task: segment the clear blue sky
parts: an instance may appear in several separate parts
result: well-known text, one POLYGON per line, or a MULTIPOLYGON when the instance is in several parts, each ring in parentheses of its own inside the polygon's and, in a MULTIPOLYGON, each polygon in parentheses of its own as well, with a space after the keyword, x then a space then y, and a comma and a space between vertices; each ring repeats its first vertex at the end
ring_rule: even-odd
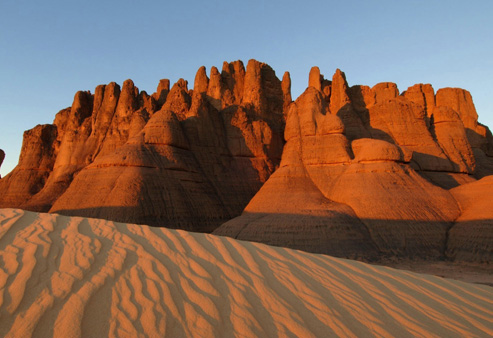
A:
POLYGON ((306 88, 309 69, 316 64, 329 79, 337 67, 345 72, 350 85, 359 84, 373 85, 385 81, 396 82, 401 92, 414 83, 431 83, 436 90, 442 87, 463 87, 471 92, 482 123, 493 126, 493 1, 411 1, 382 0, 322 1, 145 1, 66 0, 62 1, 0 0, 0 147, 8 154, 0 172, 3 176, 17 164, 23 131, 40 124, 51 123, 58 110, 70 106, 77 90, 93 90, 98 85, 115 81, 120 84, 130 77, 140 89, 152 94, 161 78, 169 78, 173 84, 181 76, 192 84, 197 69, 203 65, 221 67, 223 61, 242 60, 246 63, 251 57, 270 64, 281 78, 286 69, 291 72, 293 96, 297 96, 306 88))

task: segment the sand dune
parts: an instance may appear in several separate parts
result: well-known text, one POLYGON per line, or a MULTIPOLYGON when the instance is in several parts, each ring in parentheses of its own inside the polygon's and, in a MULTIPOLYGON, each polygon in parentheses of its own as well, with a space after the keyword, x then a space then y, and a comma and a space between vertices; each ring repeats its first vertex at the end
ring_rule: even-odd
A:
POLYGON ((0 209, 0 337, 98 337, 107 336, 130 337, 146 336, 153 337, 320 337, 339 336, 358 337, 381 336, 410 337, 484 337, 493 336, 493 288, 364 264, 358 262, 235 240, 230 238, 92 219, 35 213, 12 209, 0 209))

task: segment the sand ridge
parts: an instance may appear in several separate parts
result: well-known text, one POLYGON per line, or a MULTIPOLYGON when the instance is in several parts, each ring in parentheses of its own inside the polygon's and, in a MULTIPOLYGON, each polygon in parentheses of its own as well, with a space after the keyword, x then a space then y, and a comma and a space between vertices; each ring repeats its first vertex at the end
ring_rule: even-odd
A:
POLYGON ((145 336, 152 337, 321 337, 338 336, 353 337, 386 336, 411 337, 482 337, 493 336, 493 288, 336 258, 211 235, 100 220, 29 212, 16 209, 0 209, 0 337, 85 337, 100 336, 133 337, 145 336))

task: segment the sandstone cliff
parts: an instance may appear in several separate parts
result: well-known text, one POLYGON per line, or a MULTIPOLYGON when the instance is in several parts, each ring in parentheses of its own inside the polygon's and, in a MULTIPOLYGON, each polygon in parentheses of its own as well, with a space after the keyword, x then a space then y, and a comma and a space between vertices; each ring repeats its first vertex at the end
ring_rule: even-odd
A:
POLYGON ((337 70, 331 81, 326 80, 315 66, 309 74, 309 86, 299 98, 289 106, 285 131, 285 144, 280 168, 274 173, 246 207, 242 215, 227 222, 212 233, 216 234, 344 257, 361 257, 369 259, 376 256, 418 257, 440 259, 447 256, 456 259, 488 262, 493 259, 489 226, 491 215, 475 213, 481 220, 470 221, 471 207, 464 208, 465 190, 470 198, 483 198, 482 208, 492 209, 491 199, 484 195, 488 185, 482 184, 479 194, 472 182, 486 174, 493 174, 488 165, 493 159, 487 155, 491 142, 486 131, 481 131, 470 96, 466 91, 458 89, 446 89, 438 91, 458 100, 445 101, 441 96, 436 98, 431 85, 417 85, 400 94, 394 83, 381 83, 371 88, 364 86, 348 86, 343 72, 337 70), (475 160, 478 153, 483 156, 484 162, 475 160), (446 190, 464 184, 450 191, 446 190))
POLYGON ((39 211, 48 211, 161 226, 176 227, 199 231, 210 231, 223 222, 239 214, 248 202, 279 164, 283 143, 283 108, 290 93, 268 65, 252 60, 245 69, 241 61, 224 64, 221 73, 214 66, 208 78, 204 66, 198 70, 193 91, 187 88, 187 82, 181 79, 170 89, 168 80, 161 80, 156 93, 150 96, 138 90, 130 79, 121 86, 113 83, 96 87, 95 93, 79 92, 75 95, 73 105, 57 114, 53 125, 38 126, 24 135, 23 149, 19 164, 12 173, 0 181, 0 206, 10 206, 39 211))
POLYGON ((121 86, 114 83, 98 86, 94 92, 77 92, 71 107, 61 110, 51 125, 40 125, 26 132, 18 166, 0 182, 0 207, 13 207, 208 232, 276 245, 345 257, 371 259, 383 256, 442 258, 490 262, 493 258, 489 231, 492 215, 479 211, 492 208, 488 175, 493 175, 493 136, 487 127, 480 124, 470 93, 458 88, 433 89, 429 84, 417 84, 400 93, 395 83, 386 82, 370 87, 361 85, 349 86, 344 73, 338 69, 330 80, 324 78, 318 67, 311 68, 307 90, 293 103, 291 96, 291 80, 288 72, 280 79, 268 65, 250 59, 246 68, 241 61, 224 63, 222 69, 200 67, 191 90, 182 78, 171 87, 167 79, 160 81, 156 92, 151 95, 139 90, 130 79, 121 86), (480 208, 470 201, 481 200, 480 208))

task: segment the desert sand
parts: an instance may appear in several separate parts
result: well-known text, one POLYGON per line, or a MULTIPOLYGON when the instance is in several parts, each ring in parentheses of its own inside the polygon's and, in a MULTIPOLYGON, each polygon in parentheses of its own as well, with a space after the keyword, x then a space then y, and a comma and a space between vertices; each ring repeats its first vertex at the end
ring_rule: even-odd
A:
POLYGON ((97 337, 106 336, 129 337, 287 337, 360 337, 383 336, 406 337, 493 337, 493 287, 472 284, 353 261, 212 235, 101 220, 22 211, 18 209, 0 209, 0 337, 97 337))

